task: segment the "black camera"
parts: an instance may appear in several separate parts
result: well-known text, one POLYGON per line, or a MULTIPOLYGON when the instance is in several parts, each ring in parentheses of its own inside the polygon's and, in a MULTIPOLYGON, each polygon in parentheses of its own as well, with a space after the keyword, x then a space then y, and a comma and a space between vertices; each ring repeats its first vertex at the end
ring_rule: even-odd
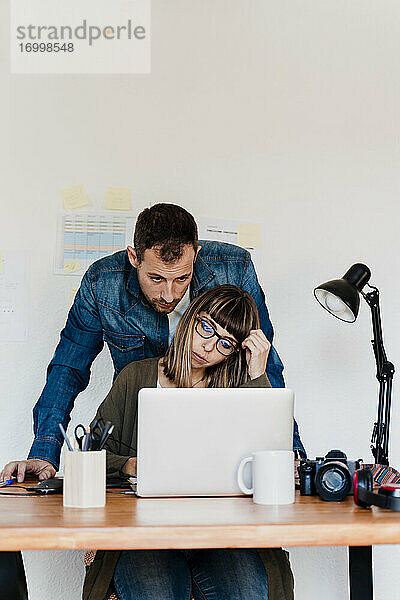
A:
POLYGON ((318 457, 314 460, 305 459, 301 461, 298 470, 300 482, 300 495, 319 495, 324 501, 341 501, 348 495, 353 493, 353 475, 355 471, 361 467, 362 459, 354 461, 348 460, 346 454, 339 450, 332 450, 323 457, 318 457))

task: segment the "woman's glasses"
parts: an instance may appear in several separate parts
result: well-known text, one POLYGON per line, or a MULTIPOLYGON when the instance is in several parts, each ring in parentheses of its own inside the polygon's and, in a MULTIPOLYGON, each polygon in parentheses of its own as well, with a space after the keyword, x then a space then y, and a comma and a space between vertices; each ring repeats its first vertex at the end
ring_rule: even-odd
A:
POLYGON ((202 318, 198 317, 197 322, 195 328, 196 331, 202 338, 207 339, 214 337, 217 337, 216 349, 224 356, 229 356, 239 349, 230 339, 222 337, 218 334, 213 326, 206 320, 202 318))

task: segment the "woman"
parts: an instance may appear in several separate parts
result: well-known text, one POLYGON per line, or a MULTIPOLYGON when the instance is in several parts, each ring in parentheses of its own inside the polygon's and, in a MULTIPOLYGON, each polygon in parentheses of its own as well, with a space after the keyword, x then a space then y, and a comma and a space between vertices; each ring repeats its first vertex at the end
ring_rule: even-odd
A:
MULTIPOLYGON (((222 285, 209 290, 193 300, 179 322, 174 339, 165 357, 147 359, 130 364, 121 371, 107 397, 100 406, 96 415, 97 420, 110 420, 114 425, 114 430, 107 443, 107 472, 109 476, 136 475, 137 421, 137 400, 139 389, 146 387, 271 387, 265 373, 270 344, 260 328, 257 308, 253 299, 247 292, 230 285, 222 285)), ((293 581, 287 556, 281 549, 268 550, 238 549, 212 549, 208 550, 98 551, 85 579, 83 600, 104 600, 110 585, 115 588, 120 600, 168 600, 207 599, 286 600, 293 598, 293 581)))

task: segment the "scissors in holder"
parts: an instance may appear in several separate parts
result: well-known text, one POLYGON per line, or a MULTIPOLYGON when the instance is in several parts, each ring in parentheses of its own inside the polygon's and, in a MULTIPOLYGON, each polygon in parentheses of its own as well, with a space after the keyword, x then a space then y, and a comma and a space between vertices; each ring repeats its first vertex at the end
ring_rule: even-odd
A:
POLYGON ((92 442, 91 449, 101 451, 104 447, 107 440, 113 431, 115 426, 109 421, 104 421, 101 417, 101 419, 93 421, 90 429, 92 442))
POLYGON ((90 428, 90 442, 91 442, 90 446, 91 450, 98 450, 100 443, 101 440, 103 436, 103 427, 102 427, 97 419, 96 419, 91 423, 90 428))
POLYGON ((78 424, 75 428, 74 432, 75 438, 79 446, 80 450, 86 450, 90 449, 90 437, 89 440, 89 449, 87 446, 85 449, 85 442, 87 439, 87 432, 85 428, 82 424, 78 424), (81 431, 83 433, 80 435, 81 431))

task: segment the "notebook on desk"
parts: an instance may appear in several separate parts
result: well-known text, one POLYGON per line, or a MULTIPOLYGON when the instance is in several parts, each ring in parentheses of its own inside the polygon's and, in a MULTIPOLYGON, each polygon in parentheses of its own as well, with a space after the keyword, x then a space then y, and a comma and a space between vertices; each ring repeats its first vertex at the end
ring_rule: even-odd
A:
POLYGON ((268 449, 291 450, 293 442, 293 415, 294 395, 292 390, 280 388, 240 388, 170 389, 144 388, 139 393, 138 408, 137 495, 142 496, 213 496, 242 495, 236 480, 237 469, 241 459, 254 451, 268 449))

